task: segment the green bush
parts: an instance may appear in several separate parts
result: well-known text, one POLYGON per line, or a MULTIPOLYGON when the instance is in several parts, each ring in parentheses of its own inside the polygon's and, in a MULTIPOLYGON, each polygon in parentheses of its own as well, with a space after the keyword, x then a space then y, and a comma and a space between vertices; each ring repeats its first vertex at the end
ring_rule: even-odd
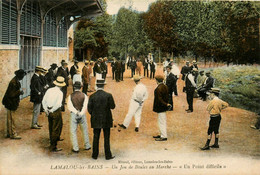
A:
POLYGON ((226 101, 232 106, 252 111, 260 114, 260 67, 252 66, 231 66, 229 67, 221 67, 213 69, 209 69, 212 73, 212 75, 215 79, 215 87, 221 88, 221 98, 226 101))

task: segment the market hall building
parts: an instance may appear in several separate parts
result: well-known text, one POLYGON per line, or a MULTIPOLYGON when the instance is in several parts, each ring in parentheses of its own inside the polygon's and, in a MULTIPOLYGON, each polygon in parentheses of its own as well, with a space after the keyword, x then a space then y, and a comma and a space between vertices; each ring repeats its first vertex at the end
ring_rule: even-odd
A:
MULTIPOLYGON (((33 76, 35 66, 40 65, 49 68, 52 63, 57 63, 59 66, 62 59, 69 61, 69 52, 68 43, 71 41, 68 38, 68 30, 73 23, 85 17, 94 17, 103 13, 101 1, 97 0, 0 0, 0 98, 1 102, 9 82, 14 76, 14 71, 18 69, 23 69, 28 73, 22 82, 22 88, 26 89, 23 98, 30 95, 30 81, 32 74, 33 76)), ((0 111, 4 108, 0 102, 0 111)))

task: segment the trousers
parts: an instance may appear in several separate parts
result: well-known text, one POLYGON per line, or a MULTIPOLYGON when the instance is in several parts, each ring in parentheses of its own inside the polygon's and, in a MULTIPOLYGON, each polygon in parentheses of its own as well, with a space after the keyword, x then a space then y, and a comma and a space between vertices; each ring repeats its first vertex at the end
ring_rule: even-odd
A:
MULTIPOLYGON (((112 154, 110 148, 110 128, 103 128, 104 140, 105 157, 107 158, 111 158, 112 156, 112 154)), ((94 135, 93 144, 93 149, 92 156, 93 158, 97 158, 99 154, 99 141, 101 130, 101 128, 94 128, 93 131, 94 135)))
POLYGON ((57 148, 57 143, 60 138, 63 122, 62 124, 62 114, 60 109, 59 109, 54 112, 49 114, 48 116, 49 128, 49 133, 50 141, 51 147, 50 145, 50 150, 53 150, 57 148))
POLYGON ((189 108, 189 110, 193 111, 193 98, 195 90, 194 88, 188 89, 186 87, 186 97, 189 108))
POLYGON ((40 114, 41 107, 41 103, 34 103, 33 106, 33 113, 32 122, 32 126, 36 125, 38 122, 38 117, 40 114))
POLYGON ((88 127, 85 115, 81 116, 79 116, 75 115, 77 114, 71 113, 70 124, 70 133, 71 139, 73 150, 78 151, 79 149, 77 137, 77 128, 79 124, 83 135, 84 141, 84 145, 85 149, 87 149, 91 148, 90 141, 89 143, 88 127))
POLYGON ((8 138, 10 135, 10 137, 15 136, 17 135, 16 130, 15 120, 14 117, 15 111, 12 111, 7 109, 7 134, 8 138))
POLYGON ((123 123, 124 126, 128 127, 131 121, 133 116, 135 117, 135 126, 138 127, 140 126, 141 116, 143 106, 141 105, 140 107, 140 104, 132 99, 131 99, 127 115, 126 116, 123 123))
POLYGON ((158 124, 161 138, 167 138, 167 121, 166 112, 160 112, 162 113, 158 113, 158 124))

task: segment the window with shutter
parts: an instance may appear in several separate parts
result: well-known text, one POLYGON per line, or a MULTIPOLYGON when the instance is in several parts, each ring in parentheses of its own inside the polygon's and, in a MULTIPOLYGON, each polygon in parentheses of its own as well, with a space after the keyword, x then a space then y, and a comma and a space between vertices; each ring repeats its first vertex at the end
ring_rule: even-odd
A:
POLYGON ((17 44, 17 15, 16 0, 2 0, 1 7, 1 28, 0 26, 1 34, 1 38, 0 43, 5 44, 17 44))
POLYGON ((43 40, 44 38, 43 45, 46 46, 57 46, 57 28, 55 12, 53 10, 51 11, 47 14, 45 18, 43 40))
POLYGON ((41 37, 41 18, 40 9, 39 5, 37 1, 29 0, 25 3, 25 4, 22 10, 21 20, 20 24, 20 33, 21 35, 41 37))
POLYGON ((67 47, 67 24, 64 18, 59 22, 59 28, 58 33, 59 31, 58 36, 58 46, 61 47, 67 47))

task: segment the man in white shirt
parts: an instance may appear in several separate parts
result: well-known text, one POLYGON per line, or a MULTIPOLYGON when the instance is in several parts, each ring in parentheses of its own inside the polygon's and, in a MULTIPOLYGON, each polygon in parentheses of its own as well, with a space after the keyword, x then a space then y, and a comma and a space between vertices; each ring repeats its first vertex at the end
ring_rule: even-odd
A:
MULTIPOLYGON (((80 70, 76 70, 76 74, 74 74, 72 81, 73 79, 73 84, 74 86, 75 82, 80 82, 82 85, 82 76, 80 74, 80 70)), ((74 88, 73 89, 74 91, 74 88)))
POLYGON ((62 122, 62 115, 61 110, 63 97, 63 93, 61 90, 62 87, 66 86, 65 80, 62 76, 58 76, 56 80, 54 82, 55 87, 48 89, 43 98, 42 102, 43 108, 45 112, 48 117, 49 126, 50 146, 50 151, 55 152, 61 151, 62 150, 61 148, 57 148, 57 143, 60 139, 61 132, 63 123, 62 122))
POLYGON ((80 123, 81 130, 83 133, 84 140, 84 144, 85 150, 89 150, 91 147, 90 143, 89 142, 88 127, 86 118, 86 114, 88 102, 88 97, 83 93, 80 90, 82 86, 81 82, 77 81, 78 82, 75 82, 73 86, 75 91, 68 97, 68 108, 71 113, 70 126, 70 131, 72 146, 72 152, 78 153, 79 152, 79 148, 77 138, 77 127, 80 123))
POLYGON ((189 107, 190 108, 186 109, 187 113, 189 113, 193 112, 193 98, 195 90, 197 87, 197 86, 194 80, 195 79, 195 75, 198 70, 195 68, 193 68, 193 70, 191 72, 186 75, 185 80, 186 93, 187 101, 189 107))
POLYGON ((169 64, 169 62, 165 56, 164 58, 163 67, 163 71, 166 72, 166 68, 169 64))
POLYGON ((118 124, 121 128, 125 129, 128 128, 133 116, 135 116, 135 126, 136 124, 135 131, 137 132, 139 131, 139 127, 141 119, 141 115, 144 101, 148 98, 148 94, 146 86, 140 82, 141 78, 139 75, 135 75, 133 78, 135 83, 137 84, 135 88, 134 89, 132 97, 130 101, 129 109, 124 121, 123 124, 118 124))
POLYGON ((176 82, 175 80, 173 89, 175 96, 178 96, 177 87, 177 82, 179 78, 180 74, 180 71, 177 65, 175 63, 174 65, 173 59, 170 64, 171 68, 172 67, 171 71, 176 78, 176 82))

